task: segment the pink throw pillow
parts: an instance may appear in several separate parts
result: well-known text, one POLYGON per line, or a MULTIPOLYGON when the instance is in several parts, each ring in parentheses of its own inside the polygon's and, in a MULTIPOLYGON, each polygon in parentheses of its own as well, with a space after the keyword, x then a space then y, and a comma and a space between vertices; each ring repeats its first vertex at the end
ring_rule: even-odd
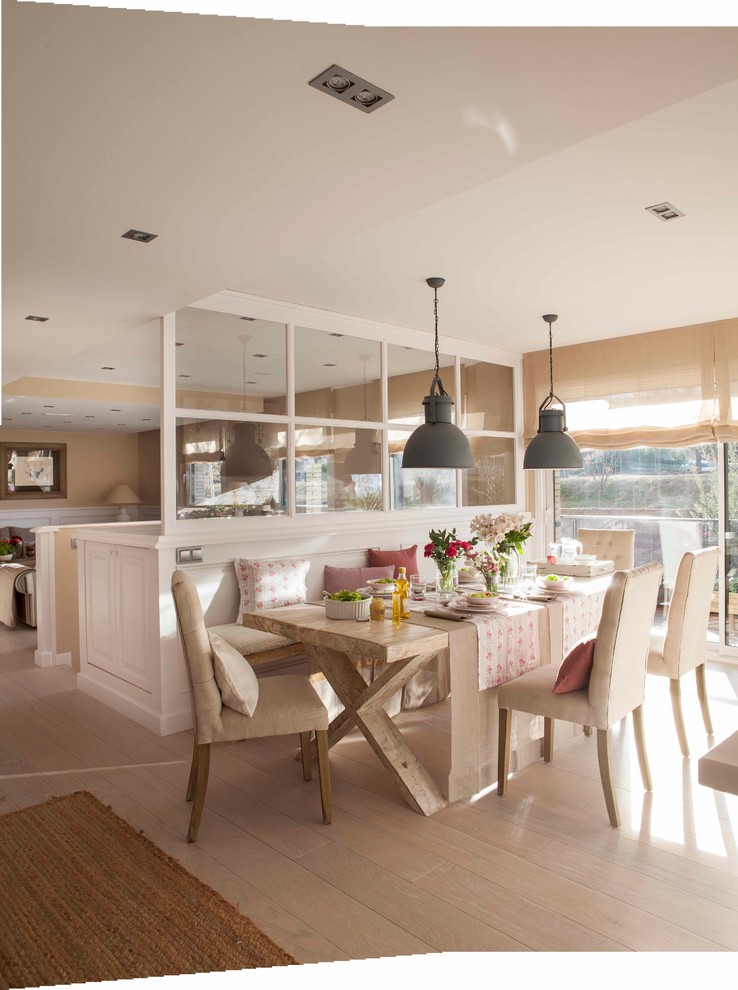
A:
POLYGON ((583 689, 588 685, 592 669, 596 637, 593 635, 577 642, 564 659, 559 669, 553 689, 553 693, 567 693, 583 689))
POLYGON ((386 577, 394 577, 392 564, 382 567, 369 567, 343 568, 326 565, 324 569, 324 590, 330 594, 343 590, 354 591, 361 587, 365 586, 368 580, 386 577))
POLYGON ((242 624, 242 613, 305 603, 307 594, 306 587, 306 576, 311 563, 305 559, 255 560, 238 558, 234 561, 240 594, 240 606, 236 624, 242 624))
POLYGON ((394 572, 391 576, 396 578, 398 574, 398 567, 405 566, 407 577, 419 573, 417 562, 417 544, 411 547, 399 550, 385 551, 368 548, 369 562, 371 566, 379 566, 394 565, 394 572))

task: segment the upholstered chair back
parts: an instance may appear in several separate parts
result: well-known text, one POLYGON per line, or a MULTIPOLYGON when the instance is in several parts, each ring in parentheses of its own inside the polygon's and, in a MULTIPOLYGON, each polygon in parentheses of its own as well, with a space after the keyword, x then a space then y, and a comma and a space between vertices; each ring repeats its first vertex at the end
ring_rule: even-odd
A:
POLYGON ((604 716, 607 725, 611 725, 642 704, 645 686, 646 668, 651 629, 662 572, 661 564, 653 562, 634 569, 615 572, 607 590, 597 634, 592 672, 589 684, 588 699, 600 716, 604 716))
POLYGON ((634 552, 635 530, 613 530, 585 529, 578 529, 577 538, 582 545, 582 552, 588 554, 594 554, 598 560, 610 560, 614 562, 615 571, 630 569, 634 567, 634 552))
POLYGON ((669 678, 678 678, 704 662, 705 656, 707 628, 720 551, 719 547, 710 547, 701 550, 684 552, 679 564, 669 607, 667 629, 664 642, 664 659, 669 678))
POLYGON ((193 700, 196 738, 201 738, 220 720, 222 701, 220 691, 215 680, 212 653, 198 592, 193 581, 184 571, 176 570, 172 576, 171 588, 184 649, 193 700))

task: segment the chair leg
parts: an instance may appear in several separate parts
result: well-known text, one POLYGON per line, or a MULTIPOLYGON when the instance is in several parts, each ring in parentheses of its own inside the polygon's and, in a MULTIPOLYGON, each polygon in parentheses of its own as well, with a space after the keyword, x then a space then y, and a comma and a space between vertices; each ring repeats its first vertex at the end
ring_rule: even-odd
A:
POLYGON ((610 823, 613 827, 620 827, 620 818, 612 778, 610 752, 610 729, 597 729, 597 740, 598 756, 601 780, 610 823))
POLYGON ((186 794, 186 799, 188 802, 193 800, 196 788, 197 772, 197 763, 198 745, 195 731, 193 745, 193 752, 190 772, 186 794))
POLYGON ((332 820, 332 803, 329 760, 328 753, 327 730, 316 730, 315 734, 322 808, 323 820, 324 824, 330 824, 332 820))
POLYGON ((210 744, 197 745, 196 763, 197 763, 195 789, 193 801, 193 805, 187 838, 187 842, 195 842, 198 832, 203 809, 208 780, 210 757, 210 744))
POLYGON ((511 736, 512 710, 499 708, 499 717, 498 756, 498 769, 497 792, 498 796, 503 796, 507 787, 507 780, 509 769, 509 759, 511 736))
POLYGON ((588 737, 590 737, 592 733, 592 727, 590 726, 584 725, 586 726, 583 726, 584 735, 588 737))
POLYGON ((706 733, 709 735, 713 735, 713 728, 708 703, 705 678, 705 664, 703 663, 695 668, 696 681, 697 685, 697 692, 706 733))
POLYGON ((309 781, 312 779, 311 764, 311 750, 310 746, 311 732, 300 732, 300 740, 303 775, 305 781, 309 781))
POLYGON ((555 723, 554 718, 544 717, 544 739, 543 752, 544 762, 548 763, 552 761, 554 745, 554 729, 555 723))
POLYGON ((689 748, 682 714, 681 701, 680 678, 670 679, 670 691, 673 715, 680 747, 683 757, 689 757, 689 748))
POLYGON ((641 775, 644 789, 647 791, 652 791, 652 784, 646 749, 643 718, 643 707, 639 706, 633 710, 633 724, 636 748, 641 775))

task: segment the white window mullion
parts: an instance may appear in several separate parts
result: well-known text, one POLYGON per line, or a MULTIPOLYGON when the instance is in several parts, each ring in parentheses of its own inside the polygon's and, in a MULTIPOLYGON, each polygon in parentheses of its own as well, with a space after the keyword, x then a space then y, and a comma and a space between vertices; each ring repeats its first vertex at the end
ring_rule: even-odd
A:
POLYGON ((287 515, 293 518, 296 514, 296 453, 295 420, 295 323, 287 323, 286 328, 287 343, 286 364, 286 376, 287 410, 288 420, 286 444, 287 489, 287 515))

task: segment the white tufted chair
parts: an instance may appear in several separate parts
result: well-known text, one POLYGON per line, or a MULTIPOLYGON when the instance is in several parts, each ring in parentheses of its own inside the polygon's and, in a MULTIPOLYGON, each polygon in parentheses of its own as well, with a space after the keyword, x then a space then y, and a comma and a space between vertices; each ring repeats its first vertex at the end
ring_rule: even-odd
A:
POLYGON ((582 553, 594 554, 598 560, 613 560, 615 571, 634 568, 634 549, 635 531, 618 529, 611 530, 589 529, 578 529, 577 538, 582 545, 582 553))
POLYGON ((173 573, 171 588, 192 691, 194 719, 194 750, 186 797, 193 805, 187 838, 188 842, 195 842, 203 809, 209 771, 210 744, 296 733, 300 736, 304 780, 311 780, 310 735, 315 732, 323 816, 324 823, 330 823, 332 814, 327 738, 328 712, 307 678, 301 675, 270 676, 260 680, 258 701, 251 717, 224 705, 215 677, 212 653, 201 605, 195 584, 185 572, 178 570, 173 573))
POLYGON ((709 710, 705 684, 705 662, 706 638, 711 601, 720 553, 718 546, 685 552, 681 558, 674 583, 665 636, 652 635, 648 661, 648 673, 669 677, 673 713, 682 755, 688 758, 689 752, 681 706, 680 678, 694 668, 697 685, 697 691, 706 732, 710 736, 713 731, 709 710))
POLYGON ((555 719, 596 727, 600 774, 610 822, 613 827, 619 826, 620 820, 611 772, 610 755, 610 728, 632 711, 637 752, 644 788, 651 791, 651 782, 645 747, 642 713, 650 633, 662 571, 660 563, 650 563, 638 568, 615 573, 606 593, 595 645, 593 666, 588 686, 565 694, 553 694, 558 668, 548 664, 528 672, 499 687, 498 795, 503 796, 507 788, 512 710, 544 716, 544 759, 550 763, 553 753, 553 728, 555 719))

